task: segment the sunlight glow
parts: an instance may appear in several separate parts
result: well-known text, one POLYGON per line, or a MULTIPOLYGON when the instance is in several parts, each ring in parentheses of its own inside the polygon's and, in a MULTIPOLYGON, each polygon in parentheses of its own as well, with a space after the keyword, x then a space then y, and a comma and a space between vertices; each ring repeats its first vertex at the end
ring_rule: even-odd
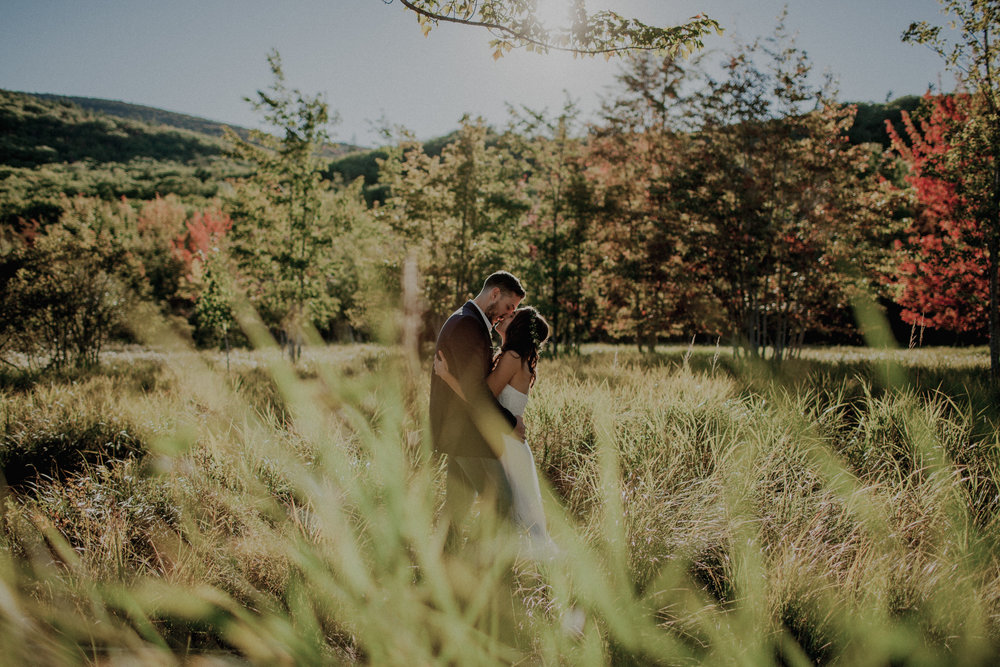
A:
POLYGON ((572 0, 536 0, 534 15, 547 29, 555 29, 568 27, 571 22, 571 10, 573 5, 572 0))

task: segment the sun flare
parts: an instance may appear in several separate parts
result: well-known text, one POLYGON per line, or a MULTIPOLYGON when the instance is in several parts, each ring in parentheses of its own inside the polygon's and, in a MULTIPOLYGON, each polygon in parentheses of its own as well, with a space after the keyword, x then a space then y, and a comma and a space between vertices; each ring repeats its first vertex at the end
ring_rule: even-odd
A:
POLYGON ((572 2, 569 0, 537 0, 535 4, 534 15, 546 28, 555 29, 566 27, 571 23, 571 16, 572 2))

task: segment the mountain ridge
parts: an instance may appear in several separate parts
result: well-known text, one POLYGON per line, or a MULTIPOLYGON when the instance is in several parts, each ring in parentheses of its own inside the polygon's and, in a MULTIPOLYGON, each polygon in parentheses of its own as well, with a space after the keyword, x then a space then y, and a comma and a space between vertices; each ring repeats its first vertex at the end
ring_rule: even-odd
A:
MULTIPOLYGON (((137 121, 153 126, 160 126, 193 132, 222 140, 225 134, 225 128, 229 128, 243 139, 249 139, 251 129, 236 124, 217 121, 194 115, 141 104, 110 99, 47 93, 16 91, 0 91, 33 97, 55 103, 69 103, 87 111, 94 112, 127 120, 137 121)), ((323 147, 318 151, 321 158, 334 159, 349 153, 368 149, 343 142, 335 142, 323 147)))
POLYGON ((224 136, 224 128, 228 127, 245 139, 249 135, 250 129, 233 124, 221 122, 190 114, 171 111, 151 106, 109 99, 73 96, 50 93, 20 93, 55 102, 69 102, 89 111, 96 111, 117 117, 138 120, 153 125, 162 125, 188 130, 219 137, 224 136))

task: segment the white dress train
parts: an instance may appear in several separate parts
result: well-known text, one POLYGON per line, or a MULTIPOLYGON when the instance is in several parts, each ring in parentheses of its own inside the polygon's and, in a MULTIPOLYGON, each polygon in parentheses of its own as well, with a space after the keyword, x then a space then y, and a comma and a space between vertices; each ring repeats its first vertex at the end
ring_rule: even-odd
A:
MULTIPOLYGON (((512 513, 515 524, 522 529, 532 556, 537 557, 546 557, 555 555, 557 548, 548 533, 543 509, 537 470, 531 450, 526 443, 510 435, 504 435, 505 451, 499 459, 510 484, 512 496, 512 513)), ((522 415, 528 399, 527 395, 507 384, 498 397, 500 404, 516 416, 522 415)))

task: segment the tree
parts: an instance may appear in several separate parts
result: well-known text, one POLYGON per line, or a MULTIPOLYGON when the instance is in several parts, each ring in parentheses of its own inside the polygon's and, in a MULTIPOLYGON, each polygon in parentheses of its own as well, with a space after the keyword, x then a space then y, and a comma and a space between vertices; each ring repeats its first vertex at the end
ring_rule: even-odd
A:
POLYGON ((851 289, 868 278, 859 249, 876 217, 871 213, 876 177, 870 150, 849 145, 846 135, 854 110, 835 103, 830 93, 811 84, 809 60, 787 39, 780 23, 775 38, 744 47, 727 59, 722 79, 692 75, 675 59, 639 59, 622 79, 627 91, 608 112, 609 125, 595 141, 607 220, 600 242, 606 262, 603 292, 621 330, 634 334, 642 347, 665 335, 704 333, 722 334, 751 355, 779 361, 800 347, 807 331, 832 329, 847 306, 851 289))
POLYGON ((274 80, 267 91, 257 91, 257 101, 247 100, 279 134, 252 131, 248 141, 231 132, 227 135, 234 155, 250 163, 255 171, 249 178, 239 182, 236 193, 229 201, 233 221, 232 253, 245 281, 249 297, 267 323, 280 329, 291 359, 299 358, 304 328, 326 323, 337 307, 327 287, 327 276, 336 270, 331 249, 338 230, 321 213, 323 195, 331 189, 330 183, 322 181, 323 168, 315 153, 330 139, 326 127, 331 121, 327 103, 320 97, 306 97, 300 90, 287 88, 279 54, 273 51, 267 58, 274 80))
POLYGON ((183 229, 188 216, 187 208, 175 194, 164 197, 158 195, 151 201, 143 202, 139 207, 137 222, 138 240, 135 251, 141 262, 151 289, 151 296, 157 303, 166 303, 176 307, 181 303, 178 293, 184 270, 182 259, 176 255, 173 242, 183 229))
POLYGON ((59 368, 71 365, 84 367, 97 365, 104 345, 115 332, 128 327, 128 316, 137 299, 145 295, 147 287, 132 247, 134 243, 134 232, 127 217, 127 206, 77 198, 67 202, 67 211, 57 224, 51 224, 37 234, 31 234, 6 247, 0 262, 0 274, 3 278, 0 307, 4 320, 0 335, 15 333, 15 346, 35 357, 47 359, 47 366, 59 368))
POLYGON ((513 258, 528 251, 526 245, 514 245, 517 224, 527 207, 519 195, 521 173, 509 152, 488 140, 490 132, 483 120, 464 117, 455 139, 444 148, 440 156, 428 156, 421 145, 410 138, 404 138, 380 164, 380 183, 388 188, 384 217, 391 228, 417 257, 417 264, 424 279, 424 297, 429 316, 428 327, 436 331, 448 313, 478 291, 485 276, 500 267, 510 265, 513 258))
POLYGON ((185 296, 194 302, 193 314, 198 338, 221 338, 226 350, 228 367, 230 343, 229 332, 235 323, 233 308, 234 288, 228 255, 224 247, 226 237, 232 226, 232 220, 218 208, 195 212, 185 223, 185 232, 172 241, 174 255, 184 268, 183 279, 185 296))
POLYGON ((941 27, 922 22, 912 23, 902 36, 903 41, 927 45, 943 58, 948 68, 956 74, 969 95, 968 120, 954 128, 947 141, 952 147, 943 163, 943 175, 956 184, 961 183, 960 194, 964 217, 977 221, 982 231, 988 261, 990 358, 991 366, 990 376, 994 387, 1000 387, 1000 44, 997 39, 1000 28, 1000 5, 994 0, 939 0, 955 29, 950 36, 943 35, 941 27))
POLYGON ((828 90, 810 84, 811 65, 805 54, 786 38, 782 20, 773 39, 745 47, 726 66, 726 79, 711 83, 706 100, 706 115, 687 165, 690 200, 685 206, 704 223, 695 227, 706 236, 691 238, 713 278, 709 284, 727 314, 727 334, 751 355, 779 361, 800 347, 807 331, 833 329, 837 312, 846 310, 852 286, 865 282, 866 272, 857 249, 874 219, 865 206, 876 179, 868 149, 849 146, 847 135, 855 110, 837 104, 828 90), (769 60, 768 69, 762 69, 754 62, 762 52, 769 60))
POLYGON ((372 332, 378 323, 377 317, 387 295, 397 293, 400 282, 401 261, 405 252, 382 218, 369 208, 366 202, 363 177, 358 177, 345 186, 335 188, 324 197, 324 217, 330 220, 334 229, 339 230, 333 249, 332 261, 338 270, 327 275, 326 289, 332 298, 335 306, 330 328, 323 333, 341 340, 354 340, 355 336, 372 332))
POLYGON ((379 212, 391 230, 416 258, 420 273, 423 277, 423 298, 428 318, 427 327, 436 331, 440 324, 437 320, 454 307, 455 299, 450 287, 453 282, 448 273, 453 267, 447 256, 453 234, 448 224, 450 204, 445 177, 442 172, 440 156, 431 157, 424 151, 423 146, 407 134, 395 146, 389 147, 386 158, 379 158, 379 184, 386 194, 385 206, 379 212))
POLYGON ((399 0, 403 6, 417 14, 418 21, 425 35, 441 21, 485 28, 495 36, 490 45, 494 50, 494 58, 499 58, 514 48, 520 47, 543 53, 554 50, 586 55, 611 55, 638 50, 659 51, 686 54, 702 47, 702 37, 714 31, 722 33, 717 22, 701 14, 692 17, 687 23, 665 28, 649 26, 635 19, 627 19, 607 10, 588 15, 583 0, 567 2, 566 21, 556 27, 548 26, 539 15, 538 6, 541 0, 399 0))
POLYGON ((700 267, 692 262, 689 240, 695 220, 676 207, 687 185, 680 178, 690 143, 691 98, 684 89, 691 81, 690 69, 679 59, 641 54, 633 57, 619 79, 623 90, 604 106, 605 127, 597 128, 590 139, 587 157, 588 173, 603 224, 596 230, 595 241, 600 262, 594 272, 602 309, 610 316, 604 326, 612 336, 633 338, 641 350, 645 347, 652 349, 658 339, 712 326, 711 308, 704 307, 704 277, 699 275, 700 267))
POLYGON ((229 333, 236 321, 234 310, 234 289, 226 255, 216 250, 204 257, 201 280, 202 286, 195 303, 195 320, 199 329, 221 337, 226 353, 227 372, 230 366, 230 340, 229 333))
MULTIPOLYGON (((961 192, 965 189, 962 174, 952 174, 950 178, 942 177, 941 171, 945 158, 953 149, 948 140, 967 119, 968 95, 937 96, 924 98, 928 113, 918 123, 907 112, 902 115, 905 139, 889 124, 888 129, 893 148, 909 169, 906 179, 914 193, 917 210, 904 238, 896 241, 899 259, 889 277, 896 301, 902 308, 901 319, 916 327, 931 327, 959 332, 987 332, 989 323, 989 298, 988 259, 980 221, 963 216, 968 207, 963 204, 961 192)), ((979 167, 989 169, 989 163, 979 167)))
POLYGON ((543 308, 553 331, 550 341, 550 352, 557 354, 560 341, 575 346, 579 344, 584 322, 583 286, 585 246, 590 219, 588 205, 591 199, 584 174, 584 143, 578 135, 580 129, 579 108, 568 98, 558 116, 550 118, 546 111, 536 111, 523 107, 521 112, 511 108, 512 122, 504 141, 524 163, 524 196, 531 204, 523 230, 530 247, 519 273, 534 287, 532 301, 543 308))

